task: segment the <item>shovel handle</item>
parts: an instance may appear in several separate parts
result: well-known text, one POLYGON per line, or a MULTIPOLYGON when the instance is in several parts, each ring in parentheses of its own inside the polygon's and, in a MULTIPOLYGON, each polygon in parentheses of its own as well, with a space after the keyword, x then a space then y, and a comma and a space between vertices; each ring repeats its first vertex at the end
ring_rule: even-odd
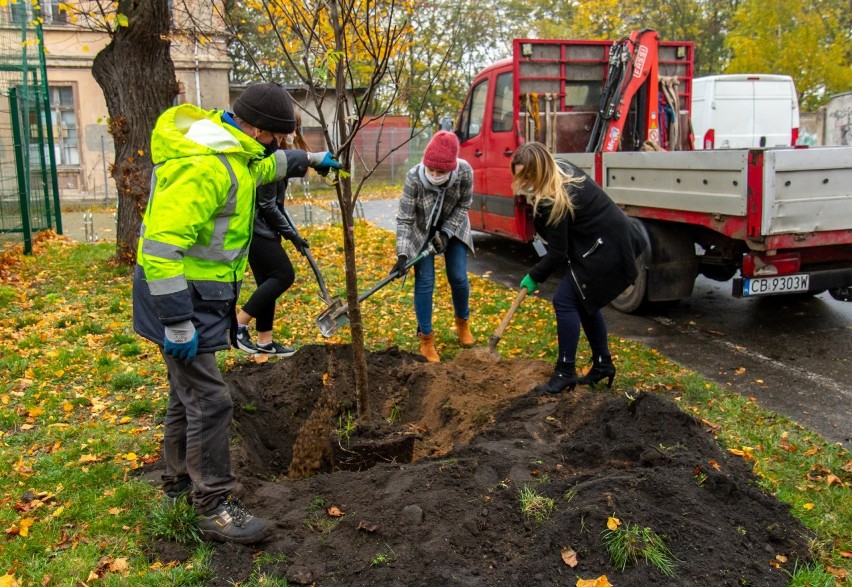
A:
POLYGON ((492 338, 500 339, 516 311, 527 294, 528 292, 526 287, 522 287, 494 334, 492 338))
POLYGON ((308 249, 304 249, 303 253, 309 264, 315 276, 321 292, 321 297, 326 304, 331 304, 331 297, 323 278, 316 263, 308 249))
MULTIPOLYGON (((361 302, 392 281, 398 278, 395 274, 386 277, 380 281, 368 290, 358 296, 359 303, 361 302)), ((407 271, 423 259, 435 253, 435 249, 430 245, 406 264, 404 270, 407 271)))
MULTIPOLYGON (((321 297, 326 304, 330 305, 332 299, 319 269, 308 248, 299 249, 299 252, 305 256, 314 274, 321 292, 321 297)), ((286 208, 283 211, 283 215, 296 235, 301 237, 296 225, 286 208)))

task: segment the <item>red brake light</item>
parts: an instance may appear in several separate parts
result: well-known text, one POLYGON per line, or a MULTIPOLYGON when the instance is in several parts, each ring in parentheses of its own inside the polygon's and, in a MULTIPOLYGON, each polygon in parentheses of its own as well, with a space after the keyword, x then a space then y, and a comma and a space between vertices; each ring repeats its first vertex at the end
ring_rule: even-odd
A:
POLYGON ((746 277, 781 275, 786 275, 799 272, 801 264, 799 253, 788 253, 771 256, 765 256, 749 253, 744 256, 743 261, 742 274, 746 277))
POLYGON ((705 133, 703 141, 704 149, 713 149, 715 141, 715 129, 710 129, 705 133))

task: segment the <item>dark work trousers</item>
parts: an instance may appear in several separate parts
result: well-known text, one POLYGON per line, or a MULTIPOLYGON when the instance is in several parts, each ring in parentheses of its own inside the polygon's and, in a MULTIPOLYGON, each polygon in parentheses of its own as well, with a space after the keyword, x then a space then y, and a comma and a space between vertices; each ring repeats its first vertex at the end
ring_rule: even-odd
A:
POLYGON ((255 234, 250 245, 248 259, 256 282, 258 286, 244 306, 242 310, 255 318, 257 331, 262 332, 271 331, 273 326, 276 302, 279 297, 294 283, 295 277, 293 266, 287 254, 284 250, 280 239, 271 239, 255 234))
POLYGON ((574 363, 578 345, 581 325, 585 333, 594 356, 610 356, 607 338, 607 329, 602 313, 598 310, 591 314, 585 309, 572 285, 572 274, 568 270, 554 293, 553 302, 557 323, 558 347, 558 362, 574 363))
POLYGON ((215 353, 198 354, 189 366, 160 350, 167 366, 170 391, 164 426, 164 449, 165 471, 162 476, 164 492, 186 488, 187 480, 191 480, 193 505, 202 514, 214 508, 222 497, 233 493, 238 485, 232 471, 230 451, 230 427, 233 411, 233 404, 229 389, 223 379, 216 361, 215 353))

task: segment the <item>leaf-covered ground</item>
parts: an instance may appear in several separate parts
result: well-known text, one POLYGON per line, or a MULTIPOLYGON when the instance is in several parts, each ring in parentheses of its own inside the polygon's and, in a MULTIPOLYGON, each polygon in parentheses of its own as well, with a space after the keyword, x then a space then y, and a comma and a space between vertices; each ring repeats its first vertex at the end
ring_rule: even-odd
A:
MULTIPOLYGON (((166 389, 165 374, 156 348, 134 335, 130 320, 130 273, 112 263, 113 244, 81 245, 43 237, 30 257, 13 248, 0 251, 0 370, 0 474, 0 585, 146 585, 265 584, 293 567, 304 529, 335 527, 320 515, 324 500, 340 502, 343 530, 363 507, 353 507, 337 493, 322 495, 318 484, 339 474, 323 474, 299 481, 289 480, 286 448, 274 469, 258 469, 249 455, 262 454, 261 445, 242 433, 263 414, 278 412, 250 394, 241 396, 234 441, 240 448, 240 472, 249 489, 247 501, 280 522, 279 539, 253 560, 242 549, 179 547, 192 557, 153 557, 151 506, 159 500, 156 488, 139 475, 157 462, 166 389), (277 491, 298 486, 312 495, 307 514, 301 504, 266 503, 262 489, 268 483, 277 491), (232 570, 210 566, 210 560, 226 560, 232 550, 239 564, 232 570), (259 566, 273 562, 275 569, 259 574, 259 566), (246 573, 246 563, 255 563, 250 579, 246 573)), ((624 405, 644 391, 675 400, 682 410, 699 418, 702 439, 711 433, 728 448, 716 462, 726 475, 736 471, 729 455, 741 455, 756 475, 747 485, 776 494, 818 537, 812 549, 820 561, 809 585, 840 584, 848 574, 852 513, 849 492, 851 466, 848 453, 748 400, 714 386, 635 342, 613 339, 619 374, 611 393, 572 396, 562 407, 591 406, 603 398, 624 405)), ((556 350, 550 303, 534 297, 525 301, 497 348, 509 367, 492 378, 500 381, 523 373, 525 388, 544 376, 556 350), (537 365, 535 377, 519 368, 527 363, 537 365)), ((275 338, 303 349, 297 356, 322 356, 322 349, 340 349, 349 340, 346 327, 332 340, 321 338, 313 319, 323 308, 306 262, 294 254, 298 281, 280 302, 275 338)), ((400 350, 393 360, 411 360, 416 347, 409 281, 386 287, 363 304, 368 347, 383 357, 394 346, 400 350)), ((436 305, 438 348, 444 358, 446 403, 435 400, 423 409, 437 419, 417 425, 435 429, 445 417, 451 424, 467 380, 487 370, 468 366, 463 376, 452 367, 459 348, 452 334, 452 316, 446 282, 439 278, 436 305)), ((536 415, 484 403, 463 435, 444 429, 432 454, 421 440, 418 453, 440 471, 455 458, 449 441, 519 434, 515 427, 529 425, 531 438, 537 438, 536 415)), ((384 277, 393 259, 393 235, 360 222, 356 229, 361 290, 384 277)), ((483 346, 515 296, 513 292, 481 278, 472 277, 473 332, 483 346)), ((334 293, 343 296, 339 226, 308 230, 314 253, 334 293)), ((544 472, 553 484, 542 483, 552 497, 570 481, 554 455, 578 451, 553 432, 532 469, 544 472)), ((452 498, 477 505, 489 495, 517 516, 517 484, 504 487, 498 479, 498 487, 463 484, 452 498)), ((219 353, 220 364, 230 377, 251 384, 256 373, 286 370, 285 360, 256 365, 236 351, 219 353)), ((350 498, 382 500, 381 484, 366 473, 354 473, 350 498)), ((370 570, 395 569, 392 552, 380 551, 368 563, 370 570)), ((513 476, 531 468, 522 457, 495 468, 500 478, 507 465, 513 476)), ((337 535, 357 545, 373 534, 360 531, 337 535)), ((569 500, 558 499, 553 516, 573 515, 569 500)), ((523 536, 550 532, 521 520, 523 536)), ((306 392, 301 417, 306 417, 317 398, 306 392)), ((427 366, 413 361, 409 367, 385 371, 405 374, 427 366)), ((503 401, 525 389, 491 391, 503 401)), ((620 513, 615 509, 606 516, 622 516, 625 525, 643 521, 620 513)), ((298 432, 299 420, 282 419, 291 435, 298 432)), ((594 575, 592 567, 570 571, 569 577, 594 575)), ((378 400, 375 407, 389 418, 395 410, 378 400)), ((588 527, 582 515, 580 523, 597 540, 602 529, 588 527)), ((282 379, 296 383, 308 378, 299 372, 282 379)), ((711 478, 718 472, 709 462, 701 472, 711 478)), ((594 561, 575 548, 581 565, 594 561)), ((564 427, 567 414, 550 413, 564 427)), ((761 552, 757 564, 775 566, 761 552)), ((311 529, 321 547, 327 536, 311 529)), ((395 398, 409 385, 400 379, 395 398)), ((244 296, 254 287, 250 276, 246 281, 244 296)), ((666 525, 652 529, 664 535, 670 531, 666 525)), ((585 361, 589 350, 582 346, 579 361, 585 361)), ((395 505, 387 503, 386 514, 395 514, 395 505)), ((789 570, 789 560, 774 562, 789 570)), ((557 409, 546 402, 539 409, 557 409)))

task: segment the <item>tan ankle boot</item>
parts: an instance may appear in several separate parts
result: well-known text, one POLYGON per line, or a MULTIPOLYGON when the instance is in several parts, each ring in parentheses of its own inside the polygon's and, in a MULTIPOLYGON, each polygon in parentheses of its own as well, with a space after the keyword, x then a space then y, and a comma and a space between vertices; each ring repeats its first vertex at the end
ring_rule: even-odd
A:
POLYGON ((440 359, 434 345, 434 332, 427 335, 419 333, 417 334, 420 339, 420 354, 426 358, 428 362, 435 363, 439 363, 440 359))
POLYGON ((469 327, 468 320, 457 317, 455 317, 456 328, 460 343, 463 346, 472 346, 474 343, 474 339, 469 327))

